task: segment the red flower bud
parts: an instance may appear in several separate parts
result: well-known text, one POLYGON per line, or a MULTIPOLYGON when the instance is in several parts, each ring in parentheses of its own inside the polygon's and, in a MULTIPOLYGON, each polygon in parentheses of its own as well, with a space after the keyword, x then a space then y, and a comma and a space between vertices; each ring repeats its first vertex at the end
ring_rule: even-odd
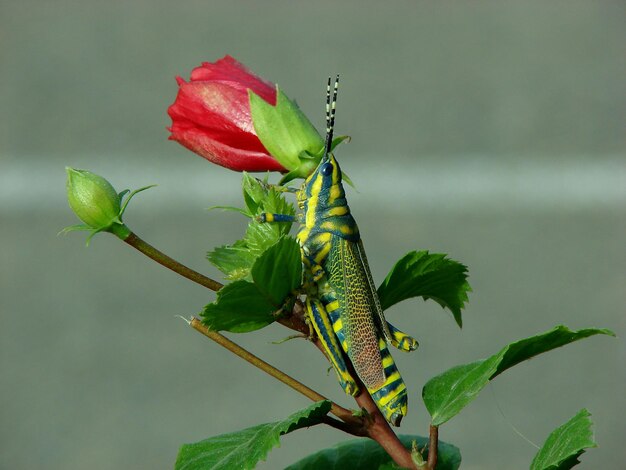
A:
POLYGON ((168 113, 172 120, 172 126, 168 129, 171 133, 169 139, 177 141, 182 145, 212 162, 236 171, 286 171, 284 167, 268 152, 257 136, 252 120, 248 89, 273 106, 276 104, 276 86, 260 78, 250 72, 244 65, 228 55, 214 63, 206 62, 192 71, 189 83, 177 76, 179 90, 175 101, 168 109, 168 113))

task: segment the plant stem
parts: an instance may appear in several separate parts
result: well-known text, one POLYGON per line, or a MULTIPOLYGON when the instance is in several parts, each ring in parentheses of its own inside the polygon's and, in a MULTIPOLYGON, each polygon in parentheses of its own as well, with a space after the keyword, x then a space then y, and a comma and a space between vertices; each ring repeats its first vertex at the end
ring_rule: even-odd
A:
MULTIPOLYGON (((383 416, 362 383, 357 378, 359 387, 364 391, 354 399, 369 415, 367 419, 355 417, 351 411, 331 401, 331 413, 341 419, 344 423, 329 418, 328 424, 356 436, 367 436, 380 444, 396 463, 404 468, 416 468, 409 451, 404 447, 383 416)), ((194 329, 260 369, 284 383, 313 401, 329 400, 327 398, 259 358, 219 333, 208 329, 199 319, 193 318, 190 324, 194 329)), ((123 233, 117 234, 120 239, 158 263, 188 279, 216 292, 224 285, 193 270, 171 258, 143 240, 128 229, 123 233)), ((296 302, 294 313, 290 318, 279 320, 281 324, 308 335, 309 328, 303 320, 304 308, 301 303, 296 302)), ((431 439, 428 461, 430 470, 436 465, 437 453, 436 428, 431 427, 431 439), (434 463, 430 466, 432 454, 434 463), (432 438, 435 431, 435 439, 432 438)), ((321 344, 317 338, 313 343, 325 354, 321 344)), ((353 378, 358 376, 352 371, 353 378)))
MULTIPOLYGON (((308 398, 314 401, 321 401, 328 400, 327 398, 259 358, 219 333, 209 330, 198 318, 193 318, 190 323, 191 327, 253 365, 279 380, 308 398)), ((332 402, 331 413, 347 423, 360 426, 360 420, 354 417, 351 411, 332 402)))
POLYGON ((360 420, 357 426, 350 423, 333 418, 329 416, 324 416, 322 419, 323 423, 336 429, 358 437, 368 437, 367 433, 360 420))
POLYGON ((355 398, 359 406, 367 412, 369 416, 369 421, 366 427, 367 436, 379 443, 387 453, 391 456, 395 463, 403 468, 415 469, 417 468, 411 457, 410 451, 406 449, 380 411, 365 387, 357 377, 353 375, 359 386, 364 391, 355 398))
POLYGON ((158 263, 188 279, 216 292, 224 286, 220 283, 212 279, 185 266, 163 253, 137 236, 132 232, 122 240, 158 263))
POLYGON ((437 464, 438 456, 438 426, 432 425, 431 423, 429 430, 429 447, 427 463, 430 470, 435 470, 437 464))

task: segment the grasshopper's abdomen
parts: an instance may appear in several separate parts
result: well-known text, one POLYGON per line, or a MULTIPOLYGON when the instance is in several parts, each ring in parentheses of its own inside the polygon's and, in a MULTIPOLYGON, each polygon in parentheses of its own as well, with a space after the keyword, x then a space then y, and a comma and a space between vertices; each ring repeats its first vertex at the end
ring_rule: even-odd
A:
POLYGON ((406 415, 408 403, 405 383, 402 378, 388 349, 386 342, 381 338, 379 338, 379 346, 386 379, 381 387, 368 387, 368 390, 375 402, 388 421, 395 426, 399 426, 401 419, 406 415))

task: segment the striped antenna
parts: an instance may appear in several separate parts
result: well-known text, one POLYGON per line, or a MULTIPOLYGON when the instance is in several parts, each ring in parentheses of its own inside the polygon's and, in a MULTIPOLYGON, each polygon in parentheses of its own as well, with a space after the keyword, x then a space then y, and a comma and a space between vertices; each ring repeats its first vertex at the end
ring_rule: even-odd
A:
POLYGON ((330 153, 333 137, 335 116, 339 76, 338 74, 335 79, 332 101, 330 92, 331 88, 331 77, 328 78, 327 86, 326 109, 326 130, 325 149, 324 156, 330 153))

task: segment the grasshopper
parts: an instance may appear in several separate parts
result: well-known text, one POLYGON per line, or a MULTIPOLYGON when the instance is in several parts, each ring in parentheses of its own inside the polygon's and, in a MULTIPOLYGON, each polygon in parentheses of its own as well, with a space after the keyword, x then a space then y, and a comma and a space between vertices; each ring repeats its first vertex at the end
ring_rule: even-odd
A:
POLYGON ((337 374, 339 381, 346 394, 357 396, 360 390, 347 365, 347 359, 388 422, 397 427, 407 412, 407 394, 404 382, 387 347, 388 342, 406 352, 419 347, 416 340, 395 328, 385 320, 372 277, 358 228, 346 200, 340 167, 331 151, 332 145, 338 82, 337 75, 331 100, 331 79, 328 80, 326 106, 326 135, 324 153, 317 167, 298 189, 286 189, 296 193, 300 213, 296 216, 264 213, 257 218, 261 222, 297 222, 301 224, 297 236, 300 245, 304 274, 303 288, 306 295, 306 311, 308 321, 312 326, 337 374))

